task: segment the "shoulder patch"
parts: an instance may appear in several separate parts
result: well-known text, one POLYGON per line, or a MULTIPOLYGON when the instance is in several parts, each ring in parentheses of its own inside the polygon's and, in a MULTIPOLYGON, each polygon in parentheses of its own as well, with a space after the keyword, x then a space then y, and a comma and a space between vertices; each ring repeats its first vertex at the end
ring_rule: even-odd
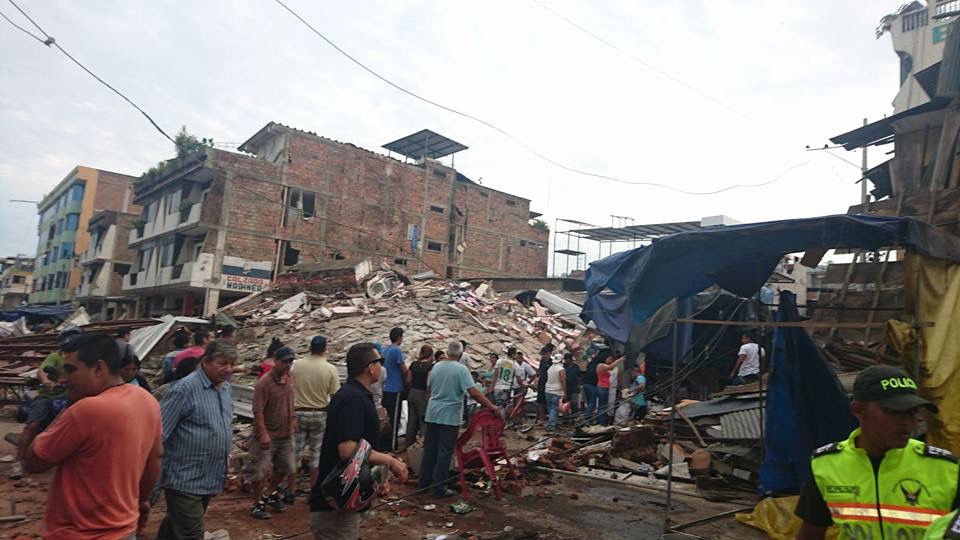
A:
POLYGON ((929 457, 933 457, 947 460, 954 463, 958 463, 958 458, 949 451, 945 449, 927 444, 925 444, 923 455, 929 457))
POLYGON ((812 458, 816 458, 824 455, 839 452, 840 448, 838 447, 838 443, 834 442, 822 446, 816 449, 813 453, 812 458))

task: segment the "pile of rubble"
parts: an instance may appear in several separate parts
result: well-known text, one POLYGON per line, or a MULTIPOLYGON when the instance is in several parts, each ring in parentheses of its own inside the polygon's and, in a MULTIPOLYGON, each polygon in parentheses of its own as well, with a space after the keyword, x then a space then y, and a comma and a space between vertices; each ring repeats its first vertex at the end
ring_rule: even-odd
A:
MULTIPOLYGON (((562 350, 575 348, 584 337, 586 327, 574 318, 552 314, 536 301, 529 308, 512 298, 499 297, 488 282, 477 284, 432 278, 414 279, 384 265, 379 270, 371 272, 353 287, 331 293, 320 271, 312 271, 310 278, 298 281, 302 285, 323 284, 324 293, 309 289, 294 293, 287 288, 256 293, 223 309, 222 313, 242 323, 240 353, 243 362, 257 362, 264 359, 267 344, 275 337, 302 355, 309 351, 309 343, 314 335, 326 335, 331 360, 339 362, 351 344, 364 341, 380 342, 386 346, 391 328, 400 327, 406 332, 401 346, 407 358, 414 358, 422 345, 431 345, 436 351, 456 339, 467 341, 472 370, 487 367, 487 353, 502 354, 507 347, 515 345, 536 367, 539 349, 551 340, 562 350)), ((342 268, 337 268, 337 282, 341 281, 342 268)))

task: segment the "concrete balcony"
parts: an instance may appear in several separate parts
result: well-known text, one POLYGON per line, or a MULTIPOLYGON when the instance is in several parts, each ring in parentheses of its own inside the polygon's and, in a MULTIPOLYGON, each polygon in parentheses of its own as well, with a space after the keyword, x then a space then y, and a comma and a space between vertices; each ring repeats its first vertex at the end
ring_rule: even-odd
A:
POLYGON ((199 224, 200 220, 202 203, 198 202, 191 205, 188 212, 161 213, 152 221, 146 224, 142 230, 138 229, 131 229, 129 237, 129 245, 133 245, 137 243, 167 234, 189 228, 199 224))
POLYGON ((162 267, 153 264, 142 272, 131 272, 124 276, 122 288, 124 292, 154 288, 175 286, 186 287, 204 287, 212 276, 213 254, 201 253, 197 261, 188 262, 178 265, 162 267))

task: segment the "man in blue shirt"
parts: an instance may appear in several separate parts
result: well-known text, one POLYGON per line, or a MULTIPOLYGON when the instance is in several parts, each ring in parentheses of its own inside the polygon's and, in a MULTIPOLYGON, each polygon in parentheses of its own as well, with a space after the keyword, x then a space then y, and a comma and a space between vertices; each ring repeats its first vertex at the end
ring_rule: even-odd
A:
POLYGON ((459 362, 464 346, 458 341, 454 341, 449 344, 446 357, 434 365, 428 378, 428 390, 429 398, 425 418, 426 427, 423 457, 421 463, 418 489, 423 490, 435 483, 439 485, 431 487, 435 498, 447 498, 457 494, 445 486, 463 412, 462 403, 468 392, 475 401, 499 415, 499 408, 489 401, 475 383, 469 370, 459 362))
POLYGON ((161 384, 165 384, 174 380, 174 374, 173 363, 176 356, 186 348, 189 343, 190 336, 185 332, 183 326, 175 332, 173 339, 173 350, 164 356, 162 363, 163 380, 161 384))
POLYGON ((400 348, 403 341, 404 329, 397 327, 391 330, 389 335, 391 344, 383 353, 384 364, 387 374, 383 389, 383 396, 382 403, 388 414, 391 429, 388 440, 381 442, 382 450, 396 451, 397 433, 402 401, 409 370, 404 360, 404 356, 400 348))
POLYGON ((228 459, 232 444, 233 401, 228 377, 232 374, 237 357, 237 350, 229 341, 215 340, 206 345, 199 369, 175 383, 161 403, 164 448, 162 481, 167 507, 167 513, 159 529, 158 538, 177 540, 202 540, 204 536, 204 516, 210 500, 224 489, 228 459))

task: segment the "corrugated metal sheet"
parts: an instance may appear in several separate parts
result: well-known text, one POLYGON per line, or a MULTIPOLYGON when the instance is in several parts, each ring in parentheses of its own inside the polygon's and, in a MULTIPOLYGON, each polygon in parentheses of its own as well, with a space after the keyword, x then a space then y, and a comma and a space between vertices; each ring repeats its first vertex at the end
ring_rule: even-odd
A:
POLYGON ((738 399, 728 396, 726 397, 692 404, 680 409, 687 418, 696 418, 706 416, 719 416, 735 412, 753 408, 757 408, 759 403, 757 399, 738 399))
POLYGON ((760 424, 759 424, 761 417, 759 408, 755 408, 727 414, 721 417, 721 429, 718 437, 725 440, 732 439, 759 439, 761 435, 760 424))

